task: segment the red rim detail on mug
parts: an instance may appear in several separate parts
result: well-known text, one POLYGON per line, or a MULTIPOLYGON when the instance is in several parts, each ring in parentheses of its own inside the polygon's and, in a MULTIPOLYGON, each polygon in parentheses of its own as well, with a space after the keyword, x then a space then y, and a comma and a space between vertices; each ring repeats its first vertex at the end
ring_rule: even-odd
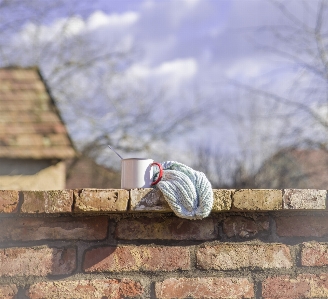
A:
POLYGON ((159 175, 156 181, 151 183, 152 186, 157 184, 162 178, 163 174, 163 169, 161 164, 156 162, 155 162, 151 164, 151 166, 155 165, 159 167, 159 175))

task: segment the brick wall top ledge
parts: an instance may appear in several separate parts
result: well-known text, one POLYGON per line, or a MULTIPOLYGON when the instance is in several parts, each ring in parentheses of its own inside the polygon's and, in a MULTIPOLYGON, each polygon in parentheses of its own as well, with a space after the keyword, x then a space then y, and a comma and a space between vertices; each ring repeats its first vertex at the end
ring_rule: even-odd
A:
MULTIPOLYGON (((124 213, 131 212, 135 213, 150 212, 172 212, 160 191, 155 189, 135 189, 131 190, 115 189, 78 189, 74 190, 29 191, 0 190, 0 214, 70 214, 119 213, 124 213)), ((326 210, 327 190, 305 189, 285 189, 281 190, 271 189, 213 189, 214 201, 212 212, 244 211, 249 212, 293 210, 326 210)))

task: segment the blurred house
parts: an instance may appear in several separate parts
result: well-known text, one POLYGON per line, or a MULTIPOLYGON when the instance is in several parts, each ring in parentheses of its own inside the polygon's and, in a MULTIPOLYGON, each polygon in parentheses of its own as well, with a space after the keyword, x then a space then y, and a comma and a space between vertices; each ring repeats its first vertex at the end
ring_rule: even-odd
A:
POLYGON ((280 151, 264 162, 262 166, 256 175, 255 180, 256 186, 259 188, 297 188, 304 189, 308 188, 313 189, 328 189, 328 152, 324 150, 314 149, 285 149, 280 151))
POLYGON ((120 173, 114 170, 109 169, 96 163, 94 160, 89 158, 85 156, 80 156, 74 159, 67 160, 66 164, 67 168, 67 174, 66 187, 67 189, 88 188, 96 188, 103 189, 116 188, 120 188, 120 173))
POLYGON ((0 189, 33 190, 65 189, 65 160, 74 157, 76 153, 65 127, 53 100, 37 68, 28 68, 9 67, 0 70, 0 189))
POLYGON ((70 188, 117 188, 121 185, 119 173, 105 168, 97 164, 91 159, 78 154, 75 150, 58 110, 40 73, 37 68, 28 68, 11 67, 0 69, 0 189, 25 190, 50 190, 70 188))

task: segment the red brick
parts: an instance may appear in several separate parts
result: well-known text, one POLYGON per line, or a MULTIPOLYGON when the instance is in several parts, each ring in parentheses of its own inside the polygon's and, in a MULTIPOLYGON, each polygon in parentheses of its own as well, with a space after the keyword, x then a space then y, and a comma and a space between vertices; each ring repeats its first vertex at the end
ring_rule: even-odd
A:
POLYGON ((0 190, 0 213, 10 213, 17 212, 18 205, 19 201, 19 193, 18 191, 6 190, 0 190))
POLYGON ((131 246, 113 247, 109 246, 107 247, 101 247, 90 250, 86 252, 83 266, 84 272, 108 272, 131 271, 171 271, 180 269, 182 270, 186 270, 190 269, 190 254, 188 248, 180 247, 173 247, 131 246))
POLYGON ((328 265, 328 244, 321 244, 316 242, 313 242, 309 243, 303 243, 301 255, 301 262, 303 266, 324 266, 328 265))
POLYGON ((49 275, 71 274, 74 270, 76 266, 76 250, 73 248, 51 248, 44 246, 39 247, 23 248, 8 248, 0 250, 0 276, 7 276, 11 277, 16 276, 44 276, 49 275))
POLYGON ((106 238, 108 227, 108 221, 107 217, 100 216, 96 217, 83 217, 74 218, 70 217, 32 218, 6 218, 0 219, 0 241, 20 241, 43 240, 47 239, 52 240, 66 240, 70 239, 75 240, 81 239, 82 240, 101 240, 106 238))
POLYGON ((55 190, 51 191, 23 191, 24 200, 21 209, 22 213, 33 213, 31 214, 40 213, 66 213, 71 212, 72 208, 73 200, 73 191, 69 190, 55 190))
POLYGON ((188 220, 175 217, 165 218, 154 218, 142 217, 144 218, 132 219, 124 219, 118 222, 115 233, 117 238, 127 240, 142 239, 181 240, 210 240, 218 238, 218 233, 215 227, 216 223, 214 219, 208 218, 201 220, 188 220))
POLYGON ((3 299, 15 299, 18 297, 16 297, 18 290, 16 286, 16 285, 11 284, 9 285, 0 285, 0 298, 3 299))
POLYGON ((322 237, 328 235, 328 214, 326 215, 314 215, 308 216, 304 215, 300 216, 288 216, 278 217, 274 220, 276 220, 277 234, 280 236, 285 237, 322 237))
POLYGON ((262 294, 264 299, 282 299, 315 298, 328 298, 328 274, 326 273, 316 275, 314 274, 302 274, 295 278, 291 278, 288 276, 284 276, 272 277, 265 280, 262 285, 262 294))
POLYGON ((226 244, 212 245, 206 245, 198 249, 196 254, 198 267, 204 269, 211 269, 226 270, 244 268, 248 267, 265 269, 276 268, 292 268, 292 260, 289 249, 286 245, 280 244, 248 244, 224 243, 226 244))
POLYGON ((265 216, 259 217, 255 219, 248 218, 240 216, 232 216, 227 218, 223 222, 223 231, 229 238, 237 236, 239 237, 246 238, 251 237, 257 235, 260 231, 269 231, 269 218, 265 216))
POLYGON ((74 212, 122 212, 127 211, 127 209, 129 198, 129 193, 127 190, 119 189, 83 189, 74 191, 75 201, 75 205, 74 212))
POLYGON ((305 281, 294 279, 292 279, 287 276, 281 276, 279 277, 275 277, 269 278, 265 280, 262 286, 262 290, 263 298, 277 299, 290 298, 302 298, 306 297, 310 289, 309 283, 305 281))
POLYGON ((247 278, 229 278, 203 277, 201 278, 168 278, 162 282, 156 283, 155 290, 156 294, 156 298, 166 299, 175 298, 237 298, 254 298, 254 285, 247 278))
POLYGON ((43 298, 52 299, 69 299, 73 298, 86 299, 92 298, 97 299, 113 299, 134 298, 143 294, 143 286, 138 282, 127 279, 117 280, 119 279, 94 279, 90 280, 81 280, 67 281, 63 280, 59 281, 43 282, 36 283, 30 287, 26 294, 31 299, 45 299, 43 298))

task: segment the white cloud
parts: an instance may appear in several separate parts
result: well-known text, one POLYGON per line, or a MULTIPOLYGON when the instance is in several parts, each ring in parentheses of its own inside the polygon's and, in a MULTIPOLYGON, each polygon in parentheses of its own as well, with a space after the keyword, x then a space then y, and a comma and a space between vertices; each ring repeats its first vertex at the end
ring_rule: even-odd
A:
POLYGON ((178 59, 171 61, 162 63, 157 69, 156 72, 161 75, 164 75, 169 76, 173 75, 181 79, 188 79, 194 76, 197 72, 197 63, 195 59, 191 58, 187 59, 178 59))
POLYGON ((57 20, 48 26, 44 25, 39 26, 33 23, 27 23, 20 33, 13 38, 18 42, 20 38, 27 43, 29 42, 32 43, 36 38, 40 41, 51 41, 55 35, 62 35, 66 37, 72 36, 77 34, 81 32, 85 29, 85 24, 81 17, 72 17, 70 18, 62 18, 57 20))
POLYGON ((191 57, 187 59, 178 59, 164 62, 157 66, 153 67, 149 67, 145 65, 135 64, 129 69, 128 74, 130 78, 138 77, 142 77, 148 79, 154 80, 158 79, 158 82, 163 82, 164 79, 178 85, 188 81, 195 77, 197 73, 197 61, 191 57))
MULTIPOLYGON (((66 27, 66 31, 65 29, 66 35, 74 36, 73 35, 77 34, 83 30, 85 26, 83 19, 80 17, 71 17, 73 18, 69 18, 67 21, 63 19, 55 23, 52 30, 61 32, 59 31, 63 28, 66 27)), ((51 27, 49 28, 44 27, 44 33, 46 34, 48 30, 51 30, 51 27)))
POLYGON ((192 7, 193 7, 201 1, 202 0, 183 0, 184 3, 192 7))
POLYGON ((254 56, 251 56, 242 58, 235 61, 230 65, 226 71, 227 77, 232 78, 237 78, 242 80, 245 79, 253 79, 262 75, 271 67, 273 66, 268 63, 268 57, 260 57, 258 55, 254 56))
MULTIPOLYGON (((112 14, 106 14, 100 11, 96 11, 90 15, 90 16, 85 22, 81 17, 77 16, 66 18, 62 18, 58 19, 49 25, 37 25, 29 22, 15 38, 16 41, 23 40, 26 42, 32 42, 35 37, 37 37, 39 41, 51 41, 56 35, 58 39, 64 37, 66 38, 76 35, 82 35, 85 33, 96 30, 106 28, 106 30, 111 30, 113 35, 116 31, 122 33, 127 33, 121 37, 125 38, 129 33, 130 28, 139 20, 139 14, 135 12, 125 12, 121 14, 114 13, 112 14)), ((131 40, 131 36, 129 36, 129 40, 131 40)))
POLYGON ((87 22, 87 27, 91 30, 96 29, 100 27, 106 26, 113 27, 126 27, 134 25, 138 20, 139 18, 140 17, 138 13, 134 12, 127 12, 120 14, 114 13, 109 15, 104 13, 100 11, 95 11, 89 18, 87 22))

